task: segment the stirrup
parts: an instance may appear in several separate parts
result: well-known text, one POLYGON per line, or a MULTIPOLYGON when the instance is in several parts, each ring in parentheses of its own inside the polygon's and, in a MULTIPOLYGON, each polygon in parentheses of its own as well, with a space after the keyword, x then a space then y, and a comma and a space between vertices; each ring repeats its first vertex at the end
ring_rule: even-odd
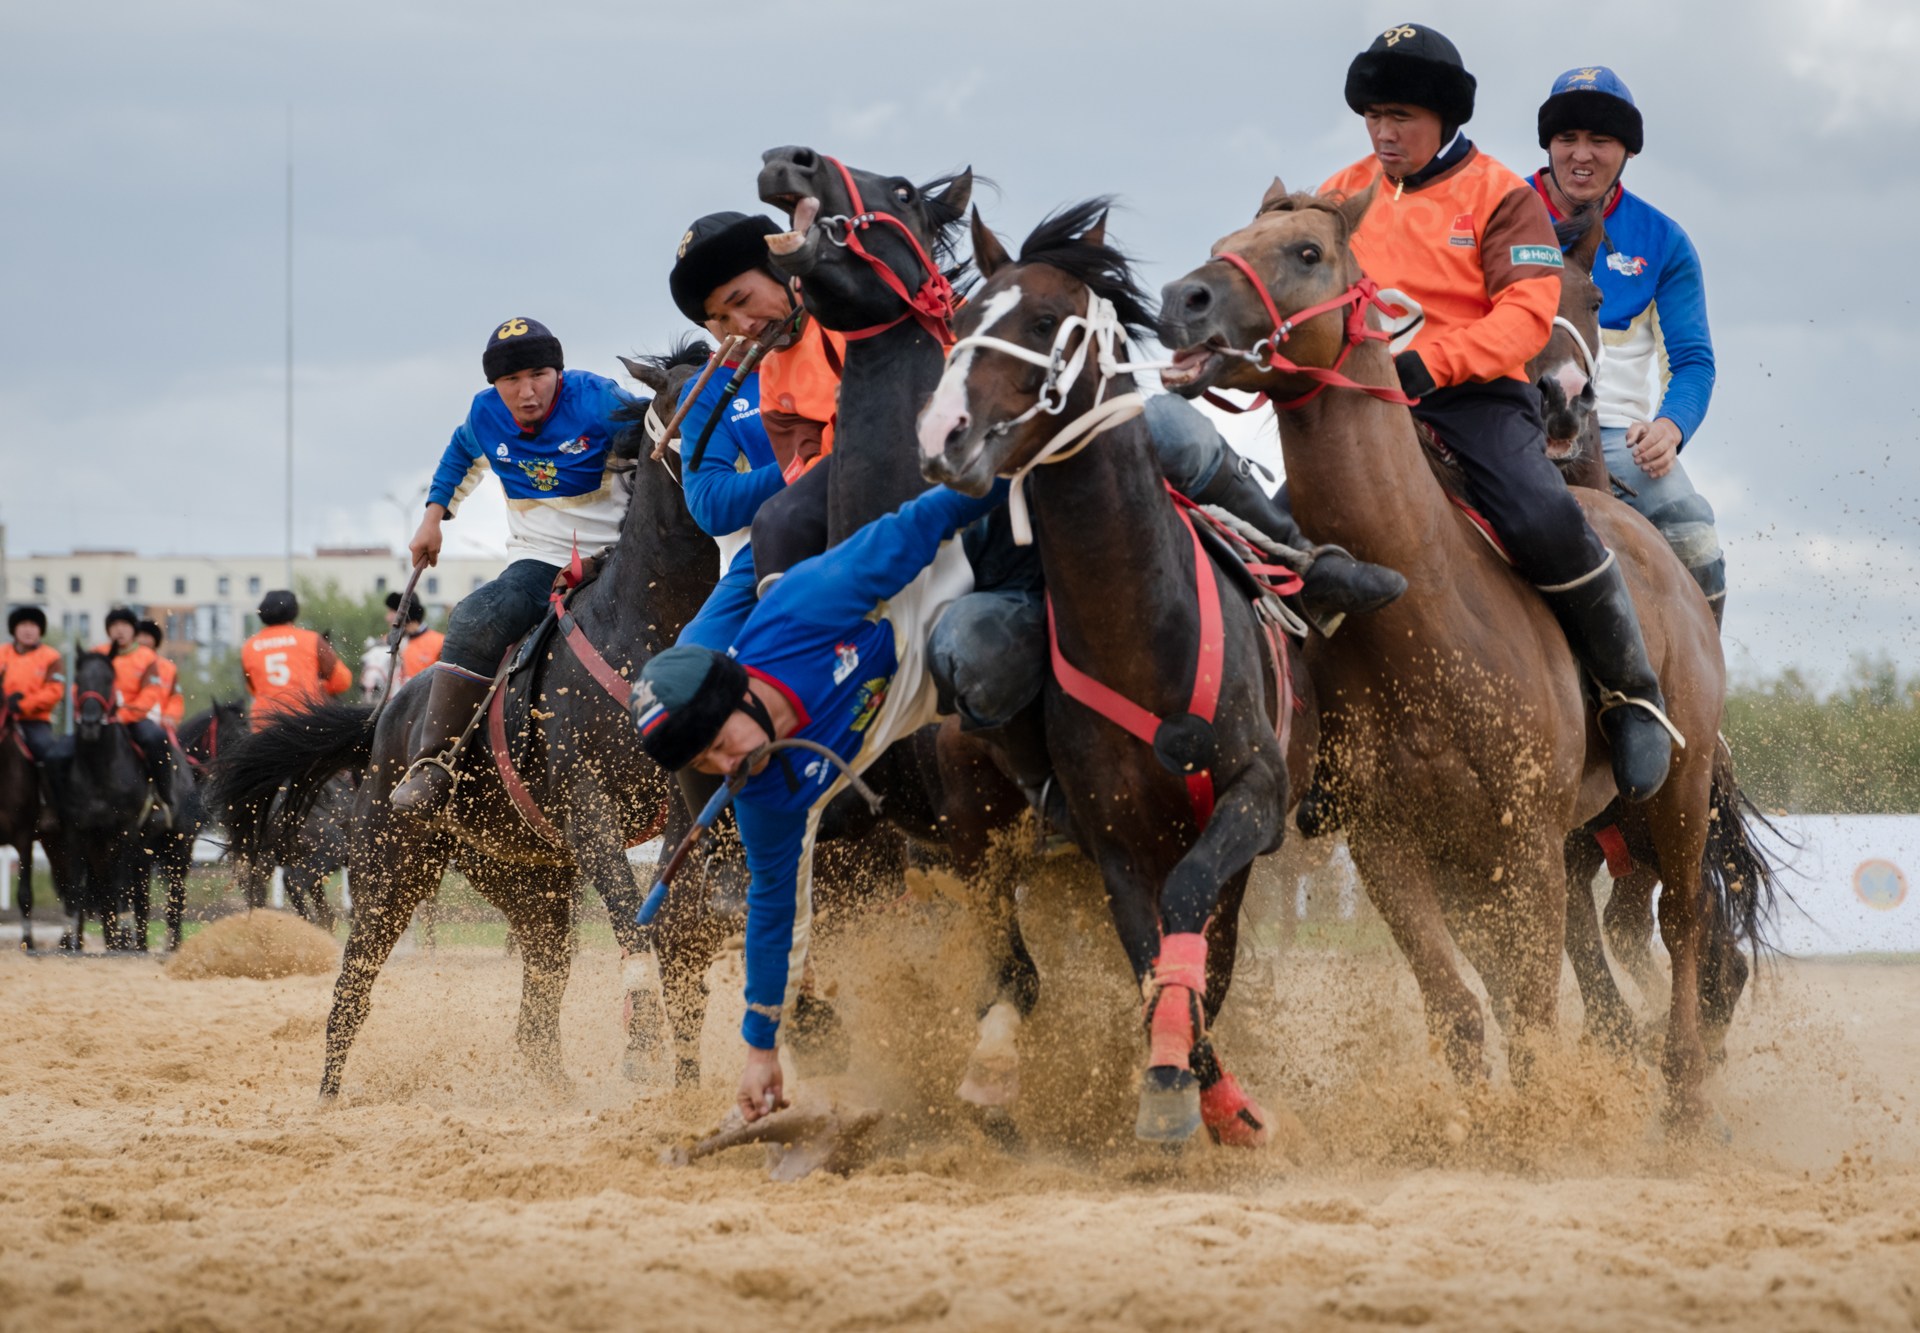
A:
POLYGON ((1630 706, 1642 709, 1651 715, 1671 737, 1677 748, 1686 749, 1687 740, 1662 708, 1647 700, 1628 695, 1623 692, 1601 688, 1599 692, 1599 703, 1595 713, 1597 717, 1618 708, 1630 706))
MULTIPOLYGON (((460 775, 453 765, 457 755, 457 746, 435 753, 420 756, 410 761, 394 791, 396 792, 413 778, 417 770, 423 767, 436 767, 447 775, 449 783, 446 795, 435 810, 425 813, 437 813, 456 795, 460 775)), ((387 796, 391 807, 393 792, 387 796)))

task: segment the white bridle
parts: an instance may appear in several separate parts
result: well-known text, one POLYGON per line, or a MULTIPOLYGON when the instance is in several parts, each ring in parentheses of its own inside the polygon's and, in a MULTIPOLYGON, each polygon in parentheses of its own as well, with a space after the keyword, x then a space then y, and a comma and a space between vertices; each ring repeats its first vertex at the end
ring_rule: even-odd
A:
POLYGON ((1117 375, 1167 368, 1171 361, 1122 361, 1116 353, 1128 337, 1112 302, 1089 291, 1087 315, 1070 315, 1061 322, 1049 353, 1039 353, 1010 341, 981 332, 958 340, 948 352, 949 360, 964 349, 984 348, 1048 371, 1035 403, 1019 415, 989 428, 989 435, 1009 432, 1042 414, 1059 417, 1090 360, 1097 362, 1099 377, 1093 406, 1061 427, 1026 463, 1007 475, 1012 481, 1008 512, 1016 545, 1031 545, 1032 531, 1022 482, 1035 467, 1070 459, 1106 430, 1143 412, 1145 399, 1136 389, 1107 399, 1107 386, 1117 375), (1068 347, 1076 332, 1084 335, 1069 355, 1068 347))
POLYGON ((1603 339, 1597 351, 1589 347, 1581 331, 1566 317, 1556 314, 1552 322, 1554 326, 1565 329, 1570 335, 1579 352, 1583 371, 1591 382, 1597 379, 1598 370, 1606 355, 1606 347, 1603 339))

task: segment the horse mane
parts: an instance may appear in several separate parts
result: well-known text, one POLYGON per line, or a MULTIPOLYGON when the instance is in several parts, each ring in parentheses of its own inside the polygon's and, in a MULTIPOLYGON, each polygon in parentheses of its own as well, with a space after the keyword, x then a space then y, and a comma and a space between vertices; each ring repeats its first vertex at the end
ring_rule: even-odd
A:
POLYGON ((665 353, 636 355, 633 360, 653 367, 665 373, 684 366, 703 366, 712 354, 713 346, 698 332, 688 332, 674 341, 665 353))
POLYGON ((1582 240, 1600 218, 1599 211, 1592 209, 1582 209, 1572 215, 1554 219, 1554 229, 1558 243, 1563 252, 1570 250, 1582 240))
POLYGON ((1045 217, 1022 243, 1018 259, 1019 264, 1041 263, 1060 270, 1112 303, 1122 324, 1137 338, 1151 334, 1156 318, 1150 299, 1139 287, 1128 257, 1110 244, 1085 240, 1086 233, 1101 221, 1111 208, 1112 196, 1099 196, 1059 209, 1045 217))
MULTIPOLYGON (((931 256, 958 296, 965 296, 974 283, 971 260, 959 256, 967 216, 965 208, 952 206, 943 197, 947 189, 965 173, 957 171, 940 175, 917 185, 925 218, 932 231, 931 256)), ((973 178, 973 188, 992 187, 994 182, 976 174, 973 178)))

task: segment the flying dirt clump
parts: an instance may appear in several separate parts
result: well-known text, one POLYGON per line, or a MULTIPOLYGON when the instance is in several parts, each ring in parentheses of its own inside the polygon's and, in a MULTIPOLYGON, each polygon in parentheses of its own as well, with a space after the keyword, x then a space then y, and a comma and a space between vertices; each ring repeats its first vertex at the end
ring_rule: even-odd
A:
POLYGON ((293 914, 270 910, 256 910, 223 918, 187 939, 166 966, 167 975, 180 981, 224 977, 271 979, 299 975, 324 975, 338 971, 341 951, 332 936, 293 914))

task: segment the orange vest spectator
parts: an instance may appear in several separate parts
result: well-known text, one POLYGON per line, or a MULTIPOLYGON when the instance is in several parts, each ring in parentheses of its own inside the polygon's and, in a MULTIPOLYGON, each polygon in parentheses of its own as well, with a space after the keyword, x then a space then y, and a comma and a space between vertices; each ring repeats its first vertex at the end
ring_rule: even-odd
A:
POLYGON ((278 713, 299 710, 328 696, 344 693, 352 684, 352 673, 322 636, 291 623, 298 613, 298 603, 291 591, 277 590, 268 593, 259 607, 264 627, 244 644, 241 651, 242 670, 252 699, 251 726, 257 731, 278 713))
POLYGON ((110 641, 95 646, 93 651, 111 657, 116 681, 116 720, 126 724, 148 718, 163 701, 165 689, 158 666, 159 658, 152 650, 136 643, 120 647, 110 641))
POLYGON ((410 630, 403 640, 394 687, 421 674, 439 660, 445 635, 440 632, 422 627, 410 630))
POLYGON ((36 608, 22 607, 9 614, 8 632, 14 639, 0 645, 0 701, 19 694, 19 716, 28 721, 47 722, 66 691, 62 653, 37 639, 24 647, 19 641, 18 627, 24 623, 36 624, 44 633, 45 615, 36 608))
POLYGON ((822 327, 817 320, 808 319, 794 345, 768 354, 759 366, 761 424, 789 483, 832 451, 838 392, 845 353, 845 337, 822 327))

